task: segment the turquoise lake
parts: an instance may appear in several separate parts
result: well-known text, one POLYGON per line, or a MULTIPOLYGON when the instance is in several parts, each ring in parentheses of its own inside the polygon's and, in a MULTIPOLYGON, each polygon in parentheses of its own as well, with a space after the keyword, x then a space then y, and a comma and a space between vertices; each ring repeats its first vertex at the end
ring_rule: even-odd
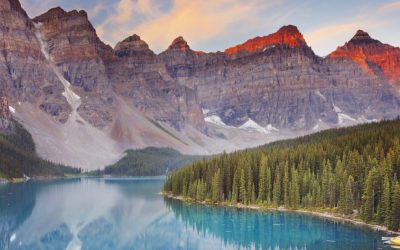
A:
POLYGON ((186 204, 179 201, 167 199, 158 194, 165 180, 161 178, 130 179, 115 179, 80 178, 76 179, 49 181, 30 181, 26 183, 0 185, 0 249, 113 249, 285 249, 385 249, 381 239, 383 235, 369 229, 319 218, 309 215, 287 212, 264 212, 186 204))

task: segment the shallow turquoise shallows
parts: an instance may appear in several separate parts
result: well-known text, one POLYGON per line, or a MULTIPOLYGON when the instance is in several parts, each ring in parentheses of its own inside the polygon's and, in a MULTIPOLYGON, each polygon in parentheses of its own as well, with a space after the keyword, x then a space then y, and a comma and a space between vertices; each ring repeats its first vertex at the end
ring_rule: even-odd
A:
POLYGON ((381 240, 382 235, 371 230, 347 224, 335 222, 307 215, 287 212, 263 212, 197 205, 192 205, 164 198, 158 194, 164 182, 164 178, 140 179, 106 179, 83 178, 77 179, 50 181, 31 181, 27 183, 0 185, 0 249, 173 249, 335 249, 379 249, 384 247, 381 240))

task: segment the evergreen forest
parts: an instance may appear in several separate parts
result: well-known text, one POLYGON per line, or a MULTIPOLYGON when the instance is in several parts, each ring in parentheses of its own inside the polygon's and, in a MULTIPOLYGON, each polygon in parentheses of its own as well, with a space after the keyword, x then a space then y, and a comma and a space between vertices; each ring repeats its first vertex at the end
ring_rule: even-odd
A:
POLYGON ((385 121, 345 128, 327 130, 295 139, 280 141, 256 148, 227 154, 225 153, 207 160, 198 161, 170 174, 164 186, 164 192, 176 196, 180 196, 188 200, 212 203, 219 203, 253 205, 269 208, 283 207, 289 209, 297 209, 319 211, 329 211, 340 215, 359 218, 368 223, 384 225, 393 230, 399 230, 400 222, 400 119, 390 121, 385 121))

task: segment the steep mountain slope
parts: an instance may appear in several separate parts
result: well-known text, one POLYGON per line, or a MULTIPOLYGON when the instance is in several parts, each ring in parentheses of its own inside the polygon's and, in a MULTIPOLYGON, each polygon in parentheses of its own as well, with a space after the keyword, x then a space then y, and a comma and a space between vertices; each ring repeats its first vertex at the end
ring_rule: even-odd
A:
POLYGON ((281 28, 275 33, 267 36, 261 37, 257 37, 249 40, 242 44, 226 49, 223 53, 230 54, 236 54, 240 52, 245 52, 250 53, 264 50, 264 49, 277 44, 282 44, 288 46, 292 48, 300 47, 306 45, 306 41, 302 35, 295 26, 289 25, 281 28))
POLYGON ((42 159, 36 154, 35 147, 32 137, 19 123, 13 120, 9 109, 7 97, 1 97, 0 100, 0 178, 12 179, 17 178, 21 178, 25 175, 32 177, 41 177, 64 176, 64 174, 79 174, 80 170, 52 163, 42 159))
POLYGON ((2 46, 0 60, 0 76, 1 86, 0 91, 6 92, 12 103, 17 102, 27 102, 39 107, 43 111, 55 117, 61 122, 65 122, 71 110, 66 100, 61 96, 63 88, 55 74, 54 75, 49 64, 41 52, 39 43, 35 35, 35 27, 21 6, 18 1, 0 0, 0 23, 1 25, 0 34, 2 38, 2 46))
POLYGON ((400 48, 394 47, 388 44, 384 44, 377 40, 371 38, 368 33, 361 30, 358 30, 355 36, 348 42, 344 46, 340 47, 329 55, 330 58, 347 58, 359 64, 364 71, 372 76, 385 77, 393 84, 400 84, 400 48))
POLYGON ((54 8, 36 18, 30 19, 17 0, 0 0, 0 33, 4 40, 0 62, 0 90, 10 97, 11 106, 15 108, 17 118, 31 133, 36 143, 39 154, 47 159, 70 165, 93 169, 113 163, 120 158, 125 150, 143 148, 148 146, 171 147, 188 154, 207 154, 234 150, 262 144, 274 140, 296 136, 327 128, 343 126, 398 116, 400 112, 400 93, 396 84, 398 55, 398 49, 381 43, 359 34, 340 50, 362 51, 369 58, 364 64, 350 59, 349 53, 334 53, 326 58, 318 57, 307 44, 299 30, 294 25, 285 26, 268 36, 251 39, 242 44, 228 49, 224 52, 208 53, 193 51, 182 37, 176 38, 166 50, 157 56, 138 35, 133 35, 121 41, 113 48, 103 43, 98 37, 85 11, 66 11, 60 8, 54 8), (384 61, 388 54, 392 59, 384 61), (375 73, 367 71, 365 65, 375 73))
POLYGON ((86 12, 82 11, 75 11, 67 12, 60 8, 54 8, 44 14, 33 19, 33 23, 37 27, 37 31, 42 37, 42 41, 49 60, 54 64, 62 76, 72 85, 73 89, 79 96, 84 97, 79 107, 78 112, 84 120, 88 121, 92 125, 96 127, 105 127, 112 119, 112 111, 113 97, 103 59, 114 55, 111 47, 107 46, 99 40, 94 29, 88 20, 86 12))

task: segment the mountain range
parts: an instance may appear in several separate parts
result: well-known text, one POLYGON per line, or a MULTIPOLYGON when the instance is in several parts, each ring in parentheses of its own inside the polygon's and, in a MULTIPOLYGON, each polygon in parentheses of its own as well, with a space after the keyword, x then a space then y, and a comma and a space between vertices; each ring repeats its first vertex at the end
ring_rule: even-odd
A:
POLYGON ((148 147, 170 147, 189 154, 212 154, 255 146, 275 140, 298 136, 329 128, 346 126, 396 117, 400 115, 400 48, 385 44, 370 37, 366 32, 359 30, 348 42, 325 57, 320 57, 313 52, 298 29, 292 25, 284 26, 274 33, 263 37, 256 37, 222 52, 208 53, 192 50, 183 37, 176 38, 166 50, 159 54, 154 53, 145 41, 135 34, 121 41, 113 48, 100 40, 85 11, 66 11, 58 7, 34 18, 29 17, 17 0, 0 0, 0 94, 7 97, 12 115, 32 134, 39 155, 54 162, 77 167, 95 169, 115 162, 122 157, 126 150, 148 147))

